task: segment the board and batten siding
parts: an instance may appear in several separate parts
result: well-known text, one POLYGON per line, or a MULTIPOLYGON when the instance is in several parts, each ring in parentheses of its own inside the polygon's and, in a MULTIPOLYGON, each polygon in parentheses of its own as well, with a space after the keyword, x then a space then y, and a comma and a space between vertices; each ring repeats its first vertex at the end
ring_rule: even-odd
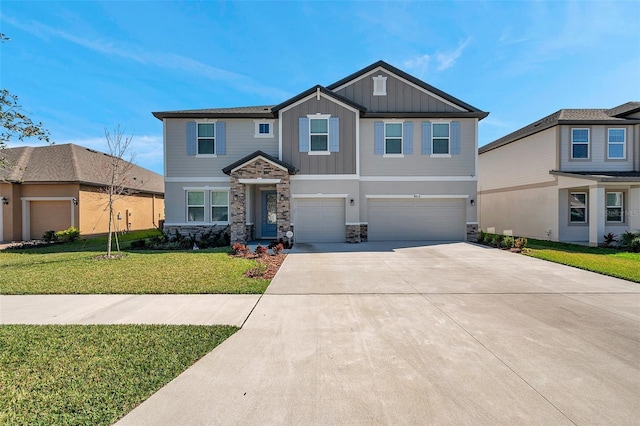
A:
POLYGON ((361 160, 360 167, 360 176, 475 176, 476 148, 476 123, 474 119, 437 120, 423 119, 402 120, 406 122, 413 122, 413 147, 412 154, 406 154, 400 158, 392 158, 381 155, 376 155, 374 151, 374 123, 380 121, 390 122, 394 120, 370 119, 360 119, 360 156, 361 160), (449 157, 433 157, 428 154, 422 154, 422 122, 433 122, 456 121, 460 123, 460 154, 453 154, 449 157))
POLYGON ((383 71, 374 71, 353 83, 335 92, 354 102, 367 108, 367 112, 458 112, 462 111, 395 77, 390 74, 383 71), (382 96, 373 96, 373 77, 380 75, 387 77, 386 84, 386 95, 382 96))
POLYGON ((319 101, 314 97, 281 113, 282 127, 282 160, 297 168, 299 174, 356 174, 356 113, 322 96, 319 101), (339 152, 332 152, 328 155, 311 155, 307 152, 299 152, 299 118, 317 113, 326 114, 339 118, 339 152))
POLYGON ((556 141, 556 128, 551 128, 479 155, 478 160, 478 187, 480 191, 494 190, 509 187, 513 187, 551 182, 556 179, 548 171, 556 169, 557 148, 556 141))
POLYGON ((574 171, 634 171, 634 159, 638 156, 637 147, 634 140, 638 137, 634 134, 637 130, 636 126, 626 125, 616 125, 615 122, 610 125, 590 125, 586 123, 583 125, 564 125, 560 126, 560 145, 561 165, 560 170, 569 172, 574 171), (626 159, 622 160, 611 160, 607 159, 608 141, 607 128, 626 128, 626 159), (571 128, 585 128, 589 129, 589 153, 590 157, 588 160, 578 159, 571 159, 571 128))
POLYGON ((277 158, 278 154, 278 125, 277 120, 273 123, 274 138, 254 138, 255 126, 254 119, 226 119, 215 119, 220 122, 225 122, 226 130, 226 155, 220 155, 216 158, 199 158, 193 155, 187 155, 187 122, 205 122, 194 119, 165 119, 166 153, 165 151, 166 177, 227 177, 221 170, 225 167, 258 150, 262 151, 277 158))

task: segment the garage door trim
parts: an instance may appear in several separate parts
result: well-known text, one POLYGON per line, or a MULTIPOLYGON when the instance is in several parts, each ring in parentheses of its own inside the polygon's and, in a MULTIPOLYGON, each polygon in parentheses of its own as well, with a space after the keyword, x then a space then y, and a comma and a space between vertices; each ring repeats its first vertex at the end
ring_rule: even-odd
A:
POLYGON ((77 200, 77 198, 72 196, 67 197, 21 197, 22 207, 22 234, 23 240, 30 240, 31 238, 30 232, 31 228, 30 211, 30 201, 69 201, 71 212, 71 226, 74 227, 76 222, 75 217, 75 206, 73 200, 77 200))

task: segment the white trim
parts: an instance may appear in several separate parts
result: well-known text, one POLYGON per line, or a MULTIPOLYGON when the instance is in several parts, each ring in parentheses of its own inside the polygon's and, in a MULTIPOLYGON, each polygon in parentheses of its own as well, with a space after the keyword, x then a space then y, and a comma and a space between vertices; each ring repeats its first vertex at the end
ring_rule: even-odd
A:
POLYGON ((443 98, 413 83, 401 77, 381 66, 379 66, 369 72, 351 80, 336 88, 332 90, 336 92, 364 78, 368 77, 377 72, 383 71, 388 74, 400 80, 422 92, 427 94, 457 109, 463 112, 470 112, 467 109, 443 98))
POLYGON ((356 114, 355 132, 356 146, 356 175, 358 175, 359 177, 360 171, 360 114, 356 114))
POLYGON ((478 222, 466 222, 467 225, 477 225, 480 223, 478 222))
POLYGON ((627 146, 627 135, 626 128, 616 127, 607 127, 606 130, 606 150, 607 160, 627 160, 626 144, 627 146), (624 133, 624 138, 623 142, 612 142, 608 139, 610 138, 609 133, 612 130, 622 130, 624 133), (610 157, 609 154, 610 153, 609 148, 611 144, 616 145, 622 145, 623 149, 622 157, 610 157))
POLYGON ((453 156, 450 154, 432 154, 431 153, 430 158, 450 158, 453 156))
POLYGON ((452 120, 430 120, 431 130, 431 150, 432 154, 430 156, 433 158, 451 158, 451 126, 452 120), (434 139, 445 139, 442 137, 435 137, 434 126, 437 124, 448 124, 448 135, 447 139, 448 143, 448 153, 434 153, 434 139))
POLYGON ((256 157, 249 161, 245 162, 231 170, 231 173, 236 171, 240 169, 245 166, 254 162, 259 158, 263 160, 276 167, 280 168, 280 169, 288 172, 288 169, 266 158, 261 155, 256 156, 256 157))
POLYGON ((75 228, 75 206, 72 201, 77 197, 42 197, 33 196, 29 197, 21 197, 22 209, 22 240, 31 240, 30 229, 30 202, 35 201, 69 201, 71 210, 71 226, 75 228))
POLYGON ((283 143, 282 136, 282 121, 280 111, 278 111, 278 130, 279 128, 278 135, 278 158, 281 162, 282 160, 283 143))
MULTIPOLYGON (((328 96, 321 92, 320 96, 325 98, 332 102, 333 102, 359 115, 359 110, 347 104, 329 96, 328 96)), ((311 99, 316 97, 316 92, 315 92, 303 98, 284 108, 279 111, 279 115, 284 112, 297 106, 311 99)))
POLYGON ((569 190, 569 201, 568 205, 569 215, 569 219, 568 224, 589 224, 589 213, 588 209, 589 203, 589 196, 588 191, 582 190, 573 191, 569 190), (572 221, 571 208, 584 208, 585 212, 585 217, 583 221, 572 221), (572 198, 573 194, 582 194, 586 197, 583 206, 575 205, 577 206, 572 206, 572 198))
POLYGON ((218 157, 217 154, 196 154, 195 157, 198 158, 216 158, 218 157))
POLYGON ((338 174, 328 174, 326 175, 291 175, 290 178, 291 181, 322 180, 359 180, 360 177, 358 175, 338 174))
POLYGON ((390 120, 383 121, 383 158, 404 158, 404 119, 392 119, 390 120), (387 147, 386 143, 388 139, 397 139, 397 137, 387 137, 386 128, 387 124, 400 124, 401 132, 400 140, 401 144, 401 152, 388 154, 386 151, 387 147))
POLYGON ((162 118, 163 126, 163 157, 164 161, 163 162, 163 166, 164 176, 168 175, 167 174, 168 161, 167 160, 167 142, 166 144, 167 139, 166 132, 167 134, 166 125, 167 125, 166 118, 162 118))
POLYGON ((186 191, 230 191, 230 187, 211 187, 207 185, 203 186, 193 187, 183 187, 182 189, 186 191))
POLYGON ((345 223, 345 225, 366 225, 369 223, 365 222, 349 222, 345 223))
POLYGON ((591 135, 590 128, 582 127, 571 127, 570 130, 570 160, 591 160, 591 135), (574 157, 574 153, 573 148, 574 144, 579 145, 584 145, 586 142, 578 142, 574 143, 573 136, 573 130, 587 130, 587 143, 586 141, 587 149, 587 157, 583 158, 578 157, 574 157))
POLYGON ((345 198, 345 200, 348 196, 348 194, 329 194, 318 193, 314 194, 291 194, 291 198, 345 198))
POLYGON ((469 195, 442 195, 420 194, 413 194, 411 195, 366 195, 365 198, 370 199, 465 199, 469 198, 469 195))
MULTIPOLYGON (((332 153, 329 151, 330 129, 329 119, 331 118, 331 114, 314 113, 316 114, 307 114, 307 118, 309 119, 309 129, 308 140, 309 146, 308 155, 329 155, 332 153), (326 136, 327 149, 322 151, 318 150, 312 150, 312 145, 311 138, 312 134, 311 129, 311 120, 326 120, 327 127, 326 136)), ((316 133, 316 135, 326 135, 323 133, 316 133)))
POLYGON ((273 127, 275 120, 271 119, 255 119, 254 122, 254 138, 274 138, 273 127), (269 126, 269 133, 267 134, 263 134, 259 132, 260 124, 268 124, 269 126))
POLYGON ((230 183, 230 177, 165 177, 164 179, 165 183, 185 183, 206 182, 219 182, 230 183))
POLYGON ((331 152, 329 151, 310 151, 306 154, 311 155, 331 155, 331 152))
POLYGON ((478 171, 478 161, 479 157, 478 150, 478 127, 479 121, 478 123, 478 118, 474 118, 475 139, 474 153, 475 157, 474 170, 474 175, 478 176, 477 175, 478 171))
POLYGON ((387 95, 386 86, 387 77, 379 74, 380 75, 374 76, 372 77, 373 81, 373 96, 385 96, 387 95), (379 81, 381 86, 380 90, 376 90, 378 85, 379 81))
POLYGON ((4 239, 3 224, 3 215, 4 205, 1 200, 0 203, 0 241, 1 243, 4 239))
POLYGON ((276 184, 281 182, 281 179, 273 179, 255 178, 251 179, 247 178, 241 178, 243 179, 238 179, 238 182, 244 184, 276 184))
POLYGON ((75 197, 69 196, 71 197, 42 197, 32 196, 30 197, 21 197, 22 202, 23 201, 72 201, 75 197))
POLYGON ((200 119, 195 121, 196 125, 196 158, 217 158, 217 139, 216 135, 217 131, 217 119, 210 119, 206 118, 204 119, 200 119), (214 154, 199 154, 199 139, 213 139, 214 147, 213 145, 214 150, 214 154), (198 124, 214 124, 214 133, 213 137, 200 137, 198 131, 198 124))
POLYGON ((361 176, 359 181, 382 182, 450 182, 477 182, 477 176, 361 176))
POLYGON ((383 154, 383 158, 403 158, 406 156, 403 154, 383 154))

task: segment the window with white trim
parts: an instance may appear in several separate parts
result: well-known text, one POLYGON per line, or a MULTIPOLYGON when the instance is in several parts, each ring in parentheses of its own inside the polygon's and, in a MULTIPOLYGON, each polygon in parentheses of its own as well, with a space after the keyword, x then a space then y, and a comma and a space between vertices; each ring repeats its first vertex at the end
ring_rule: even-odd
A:
POLYGON ((384 154, 402 154, 403 140, 403 123, 385 123, 384 144, 385 149, 384 154))
POLYGON ((450 123, 432 123, 432 154, 450 154, 450 123))
POLYGON ((329 148, 329 116, 318 118, 317 117, 309 118, 309 125, 310 141, 309 148, 310 152, 328 152, 329 148))
POLYGON ((254 120, 255 126, 254 138, 270 138, 274 137, 273 130, 273 126, 274 120, 254 120))
POLYGON ((589 159, 589 129, 585 128, 572 128, 571 131, 571 159, 589 159))
POLYGON ((608 128, 608 134, 607 159, 626 159, 626 129, 622 128, 608 128))
POLYGON ((197 123, 197 154, 215 154, 215 123, 197 123))
POLYGON ((210 195, 211 199, 211 222, 229 222, 229 191, 211 191, 210 195))
POLYGON ((587 192, 570 192, 570 223, 587 223, 587 192))
POLYGON ((205 222, 205 191, 187 191, 187 222, 205 222))
POLYGON ((624 213, 623 209, 624 201, 624 192, 606 192, 606 218, 607 222, 622 223, 624 220, 624 213))

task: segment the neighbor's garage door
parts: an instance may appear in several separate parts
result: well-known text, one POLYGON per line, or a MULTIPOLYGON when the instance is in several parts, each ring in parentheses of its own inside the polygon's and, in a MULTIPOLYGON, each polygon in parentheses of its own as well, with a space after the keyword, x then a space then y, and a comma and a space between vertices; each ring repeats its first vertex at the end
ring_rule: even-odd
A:
POLYGON ((294 241, 299 242, 345 242, 345 199, 319 198, 312 199, 296 199, 295 205, 294 230, 294 241))
POLYGON ((369 199, 368 204, 368 241, 396 241, 409 240, 462 241, 466 240, 466 228, 465 199, 369 199))
POLYGON ((30 235, 31 239, 41 239, 45 231, 50 230, 58 231, 68 229, 71 225, 71 201, 30 201, 30 235))

